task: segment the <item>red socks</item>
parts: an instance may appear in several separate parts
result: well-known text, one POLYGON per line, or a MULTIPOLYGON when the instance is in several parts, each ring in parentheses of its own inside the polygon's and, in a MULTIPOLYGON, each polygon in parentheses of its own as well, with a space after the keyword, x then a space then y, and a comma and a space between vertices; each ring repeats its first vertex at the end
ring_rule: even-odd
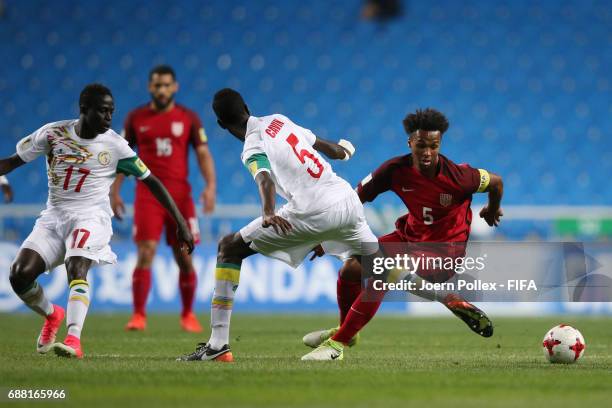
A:
POLYGON ((182 311, 181 315, 185 316, 192 313, 192 308, 196 290, 197 286, 197 274, 193 271, 186 273, 181 271, 179 274, 179 287, 181 295, 182 307, 182 311))
POLYGON ((353 337, 369 322, 376 313, 381 304, 385 294, 384 292, 376 291, 370 288, 370 290, 364 289, 350 308, 346 317, 337 333, 332 338, 333 340, 348 344, 353 337))
POLYGON ((347 315, 348 314, 352 304, 353 304, 359 295, 361 291, 361 282, 359 281, 347 280, 339 277, 337 281, 337 301, 339 309, 340 315, 340 325, 344 322, 347 315))
POLYGON ((146 304, 151 284, 151 270, 147 268, 135 268, 133 272, 132 287, 133 296, 134 312, 136 314, 146 315, 146 304))

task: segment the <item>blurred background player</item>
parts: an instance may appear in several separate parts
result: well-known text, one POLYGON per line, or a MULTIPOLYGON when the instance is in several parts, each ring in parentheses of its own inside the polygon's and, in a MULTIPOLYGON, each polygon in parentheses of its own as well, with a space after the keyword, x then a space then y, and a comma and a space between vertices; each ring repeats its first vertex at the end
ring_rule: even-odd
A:
POLYGON ((109 200, 109 189, 117 173, 136 176, 150 189, 152 194, 171 215, 178 225, 177 240, 183 249, 185 243, 190 253, 193 249, 193 239, 185 221, 167 191, 124 140, 110 128, 115 103, 109 89, 99 84, 90 84, 83 89, 79 99, 80 115, 78 120, 66 120, 47 124, 17 143, 17 153, 0 161, 0 176, 46 154, 49 195, 46 208, 37 220, 33 230, 22 244, 10 271, 10 282, 13 289, 28 307, 46 319, 37 341, 37 351, 43 355, 53 348, 58 356, 82 358, 81 334, 90 301, 90 290, 86 275, 92 265, 116 263, 116 257, 109 245, 112 234, 111 211, 109 200), (37 280, 40 275, 65 263, 70 289, 66 311, 48 300, 37 280), (66 315, 67 335, 63 343, 55 343, 56 333, 66 315))
POLYGON ((258 185, 263 214, 238 231, 222 238, 219 243, 215 273, 215 285, 211 308, 211 335, 208 342, 198 344, 194 353, 177 358, 182 361, 234 361, 229 344, 230 321, 235 293, 238 287, 242 260, 256 253, 280 260, 295 268, 301 264, 305 256, 320 243, 328 253, 345 259, 352 255, 372 255, 378 248, 377 240, 366 222, 363 207, 351 185, 338 176, 319 152, 332 159, 348 160, 355 151, 351 143, 345 140, 334 143, 318 138, 309 130, 297 125, 280 113, 257 118, 251 115, 241 95, 232 89, 225 88, 215 94, 213 106, 219 125, 243 143, 241 159, 258 185), (288 201, 276 212, 275 203, 276 192, 288 201))
MULTIPOLYGON (((473 194, 488 192, 488 203, 480 212, 480 216, 491 226, 497 226, 503 213, 500 205, 503 193, 503 185, 501 177, 486 170, 473 168, 466 164, 458 165, 439 153, 442 137, 449 126, 447 118, 436 109, 424 109, 407 115, 403 122, 405 130, 409 137, 408 144, 411 153, 390 159, 362 180, 357 189, 361 202, 372 202, 379 195, 387 191, 393 191, 407 207, 409 213, 396 220, 396 230, 377 239, 387 256, 395 256, 384 243, 438 243, 437 245, 423 246, 415 245, 414 251, 420 255, 424 252, 433 257, 451 258, 464 257, 470 233, 472 214, 470 206, 473 194)), ((368 297, 361 289, 361 266, 354 258, 346 261, 339 273, 337 288, 337 298, 340 311, 340 327, 311 333, 304 337, 304 343, 317 349, 302 358, 306 360, 326 360, 337 359, 342 353, 344 345, 352 344, 355 335, 374 316, 380 305, 383 293, 368 297)), ((490 337, 493 333, 492 323, 484 312, 455 294, 433 293, 420 292, 419 295, 440 301, 468 325, 470 329, 484 337, 490 337)), ((453 277, 453 271, 422 270, 417 273, 428 281, 443 282, 453 277)))
POLYGON ((2 175, 4 176, 0 176, 0 187, 1 187, 4 198, 5 203, 10 203, 13 199, 13 192, 9 182, 6 176, 2 175))
MULTIPOLYGON (((191 187, 188 178, 188 149, 190 145, 194 148, 201 173, 207 184, 201 196, 204 213, 208 214, 214 210, 216 197, 216 182, 213 158, 207 145, 207 138, 201 122, 196 113, 175 102, 175 95, 179 87, 174 70, 168 65, 158 65, 149 72, 149 90, 152 101, 131 111, 125 120, 124 135, 130 146, 137 149, 140 156, 145 163, 159 178, 170 193, 187 221, 197 245, 200 238, 196 208, 192 198, 191 187)), ((132 289, 134 313, 125 330, 146 330, 146 304, 151 285, 151 268, 161 234, 165 227, 167 244, 172 247, 174 257, 179 269, 179 285, 182 304, 181 323, 183 330, 191 332, 201 332, 202 328, 192 310, 197 284, 197 277, 190 254, 181 251, 174 234, 176 225, 142 183, 137 183, 136 191, 133 236, 138 248, 137 263, 133 273, 132 289)), ((120 219, 125 210, 120 194, 120 188, 124 177, 118 177, 112 189, 111 201, 114 213, 120 219)))

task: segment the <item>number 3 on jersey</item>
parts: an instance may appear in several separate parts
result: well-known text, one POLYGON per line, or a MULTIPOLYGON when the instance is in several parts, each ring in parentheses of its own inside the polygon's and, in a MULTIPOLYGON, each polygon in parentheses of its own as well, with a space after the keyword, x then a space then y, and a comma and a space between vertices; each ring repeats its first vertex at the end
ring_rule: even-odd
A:
POLYGON ((305 158, 309 158, 315 164, 317 168, 317 173, 310 168, 306 169, 312 178, 320 178, 324 169, 323 166, 314 155, 314 154, 303 148, 298 154, 297 147, 299 140, 295 134, 291 133, 286 140, 288 144, 292 147, 294 153, 301 163, 303 164, 306 162, 305 158))

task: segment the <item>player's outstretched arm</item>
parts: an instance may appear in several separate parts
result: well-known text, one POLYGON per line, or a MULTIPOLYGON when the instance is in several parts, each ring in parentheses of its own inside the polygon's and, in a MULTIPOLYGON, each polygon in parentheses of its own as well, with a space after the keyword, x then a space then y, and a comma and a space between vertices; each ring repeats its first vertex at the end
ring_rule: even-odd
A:
POLYGON ((22 160, 17 153, 16 153, 11 156, 0 160, 0 176, 4 175, 9 173, 15 169, 26 163, 22 160))
POLYGON ((489 172, 490 180, 488 186, 485 190, 488 194, 488 204, 484 206, 480 212, 480 217, 484 219, 489 226, 498 226, 504 213, 501 208, 501 202, 503 194, 503 182, 501 176, 489 172))
POLYGON ((120 195, 121 186, 125 178, 125 175, 118 173, 111 187, 111 191, 110 196, 111 206, 114 214, 117 219, 122 220, 125 213, 125 205, 120 195))
POLYGON ((180 243, 186 245, 189 253, 192 253, 194 248, 194 241, 191 233, 184 218, 179 211, 174 201, 162 183, 152 174, 142 180, 144 184, 148 187, 151 192, 165 209, 171 214, 178 227, 177 236, 180 243))
POLYGON ((272 226, 277 233, 280 233, 279 230, 286 235, 292 228, 291 224, 283 218, 275 214, 275 196, 276 192, 275 185, 268 171, 261 171, 256 175, 255 179, 258 185, 260 197, 262 202, 262 226, 265 228, 272 226))
POLYGON ((355 148, 353 146, 349 141, 342 139, 337 143, 330 142, 326 140, 317 138, 313 146, 316 150, 322 153, 326 156, 331 159, 338 160, 349 160, 355 152, 355 148))

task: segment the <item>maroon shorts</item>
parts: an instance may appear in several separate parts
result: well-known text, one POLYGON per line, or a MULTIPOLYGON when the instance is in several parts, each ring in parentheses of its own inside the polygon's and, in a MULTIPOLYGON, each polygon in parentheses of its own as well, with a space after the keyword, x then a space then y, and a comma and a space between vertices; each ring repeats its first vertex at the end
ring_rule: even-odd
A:
MULTIPOLYGON (((412 257, 435 258, 441 258, 446 261, 447 266, 452 260, 465 257, 467 242, 437 243, 429 243, 413 242, 407 241, 401 232, 397 230, 393 232, 378 238, 379 244, 386 257, 393 257, 400 255, 408 254, 412 257)), ((453 269, 435 267, 431 266, 421 268, 417 273, 419 276, 431 282, 438 283, 444 282, 452 278, 456 274, 453 269)))
MULTIPOLYGON (((148 240, 159 241, 165 227, 167 245, 174 246, 178 244, 176 234, 177 226, 169 212, 148 192, 142 193, 137 192, 134 207, 134 218, 133 237, 136 242, 148 240)), ((194 244, 200 243, 200 234, 196 208, 190 193, 188 194, 174 195, 172 196, 180 212, 185 219, 194 238, 194 244)))

